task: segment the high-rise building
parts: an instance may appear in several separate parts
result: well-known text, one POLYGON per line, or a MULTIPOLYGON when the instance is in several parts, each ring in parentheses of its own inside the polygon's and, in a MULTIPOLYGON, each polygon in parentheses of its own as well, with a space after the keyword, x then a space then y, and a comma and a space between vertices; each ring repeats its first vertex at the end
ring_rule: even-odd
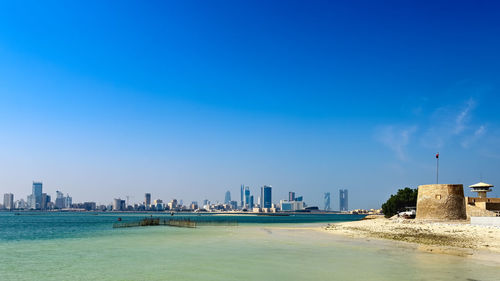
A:
POLYGON ((5 193, 4 196, 3 205, 5 209, 10 210, 14 209, 14 195, 11 193, 5 193))
POLYGON ((261 187, 261 208, 271 208, 272 206, 272 187, 270 186, 264 185, 266 186, 261 187))
POLYGON ((96 210, 97 206, 95 205, 98 205, 94 202, 84 202, 82 205, 83 209, 87 210, 88 211, 92 211, 96 210))
POLYGON ((342 211, 348 211, 348 190, 346 189, 340 189, 339 192, 339 210, 342 211))
POLYGON ((20 200, 16 201, 14 205, 15 209, 25 209, 29 208, 29 206, 27 202, 26 202, 21 198, 20 200))
POLYGON ((248 186, 247 185, 244 189, 244 206, 245 208, 249 208, 250 204, 250 191, 248 186))
POLYGON ((32 187, 32 191, 31 206, 32 209, 41 209, 42 205, 42 182, 33 182, 32 187))
POLYGON ((250 199, 249 206, 248 206, 251 210, 254 206, 254 196, 252 195, 251 194, 250 199))
POLYGON ((172 201, 168 203, 168 206, 170 210, 174 210, 176 209, 178 205, 178 201, 175 199, 172 200, 172 201))
POLYGON ((26 205, 27 203, 27 208, 32 209, 34 209, 36 205, 35 198, 32 194, 31 194, 27 196, 27 200, 26 205))
POLYGON ((145 193, 145 199, 144 204, 147 208, 148 207, 151 205, 151 193, 145 193))
POLYGON ((288 201, 295 201, 295 192, 290 191, 289 193, 289 197, 288 201))
POLYGON ((244 208, 244 185, 241 185, 240 190, 240 202, 241 204, 240 203, 241 208, 244 208))
POLYGON ((71 208, 72 206, 72 197, 68 196, 70 195, 68 193, 64 199, 65 204, 64 202, 65 209, 66 208, 71 208))
POLYGON ((42 199, 40 209, 45 210, 46 208, 47 210, 49 203, 50 205, 51 199, 50 195, 45 194, 47 193, 42 193, 42 199))
POLYGON ((331 210, 330 197, 330 192, 326 192, 325 194, 324 192, 324 209, 325 211, 329 211, 331 210))
POLYGON ((118 199, 114 199, 113 202, 112 210, 115 211, 121 211, 125 210, 126 204, 125 200, 121 200, 119 197, 118 199))
POLYGON ((64 194, 62 192, 58 191, 56 191, 56 195, 55 206, 56 208, 61 209, 65 208, 65 203, 64 194))
POLYGON ((234 210, 238 209, 237 208, 237 203, 239 202, 235 201, 230 201, 231 208, 234 210))
POLYGON ((226 191, 225 196, 224 204, 225 202, 225 204, 229 204, 231 200, 231 195, 230 191, 226 191))
POLYGON ((198 202, 196 201, 192 201, 191 206, 190 204, 190 209, 193 210, 199 209, 198 208, 198 202))
POLYGON ((164 209, 164 205, 162 200, 161 199, 157 199, 153 201, 153 205, 155 210, 158 211, 163 211, 164 209))

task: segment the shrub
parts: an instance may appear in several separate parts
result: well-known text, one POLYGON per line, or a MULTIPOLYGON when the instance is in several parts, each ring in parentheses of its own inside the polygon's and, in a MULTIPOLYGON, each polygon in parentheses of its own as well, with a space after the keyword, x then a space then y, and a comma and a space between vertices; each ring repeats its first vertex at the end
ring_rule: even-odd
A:
POLYGON ((416 206, 418 190, 409 188, 408 186, 403 189, 399 189, 396 195, 391 195, 391 196, 386 203, 382 204, 382 210, 386 218, 393 216, 399 212, 404 211, 405 207, 414 207, 416 206))

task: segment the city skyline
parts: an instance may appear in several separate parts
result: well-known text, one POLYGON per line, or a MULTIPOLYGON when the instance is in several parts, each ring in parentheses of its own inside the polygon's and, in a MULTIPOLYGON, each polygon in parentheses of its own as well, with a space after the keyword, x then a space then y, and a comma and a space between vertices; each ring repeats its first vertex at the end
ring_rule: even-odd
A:
MULTIPOLYGON (((62 191, 56 190, 55 202, 51 200, 51 196, 48 192, 43 193, 43 182, 37 181, 32 181, 32 192, 26 198, 22 198, 15 200, 14 193, 5 193, 2 208, 5 210, 21 209, 28 210, 46 210, 76 208, 77 209, 82 207, 88 210, 96 210, 101 206, 113 206, 111 209, 125 211, 131 207, 144 206, 147 208, 138 211, 148 211, 149 206, 158 206, 153 211, 163 211, 166 205, 171 209, 178 205, 194 209, 198 208, 197 201, 190 201, 193 203, 183 206, 183 199, 178 200, 175 198, 169 203, 160 198, 153 200, 152 194, 148 192, 144 193, 144 200, 141 202, 133 201, 129 201, 130 197, 126 195, 126 201, 120 197, 114 198, 109 202, 90 201, 74 202, 68 193, 65 197, 62 191)), ((225 192, 223 201, 215 200, 203 199, 203 203, 200 207, 204 207, 211 204, 219 205, 220 204, 231 206, 232 211, 238 209, 243 210, 245 209, 251 212, 257 207, 262 211, 269 210, 272 208, 288 211, 303 210, 307 207, 327 211, 331 211, 330 198, 330 192, 324 193, 325 204, 323 209, 319 206, 306 205, 302 196, 295 197, 295 191, 289 191, 287 199, 280 198, 274 201, 272 199, 272 186, 268 185, 261 186, 260 191, 260 195, 255 203, 254 195, 252 195, 249 187, 242 184, 240 187, 240 196, 241 202, 231 200, 231 194, 229 190, 225 192), (286 209, 281 209, 283 204, 287 204, 286 209)), ((347 204, 347 189, 340 189, 340 201, 338 211, 349 211, 347 204)))
MULTIPOLYGON (((11 193, 24 197, 28 195, 26 184, 34 179, 45 182, 47 194, 61 189, 82 201, 107 201, 111 198, 120 197, 141 202, 145 190, 160 198, 219 199, 227 189, 237 196, 241 182, 251 187, 257 201, 260 187, 269 182, 276 190, 272 198, 286 198, 290 189, 304 196, 311 205, 322 206, 324 191, 336 195, 339 188, 349 188, 350 208, 377 208, 397 189, 435 182, 435 153, 440 152, 440 182, 470 185, 482 180, 499 185, 500 149, 499 40, 498 3, 442 2, 430 5, 420 1, 321 1, 305 4, 300 1, 277 2, 184 1, 132 2, 117 9, 117 4, 73 1, 63 4, 50 1, 0 2, 0 132, 0 194, 11 193)), ((336 209, 337 195, 330 199, 336 209)))

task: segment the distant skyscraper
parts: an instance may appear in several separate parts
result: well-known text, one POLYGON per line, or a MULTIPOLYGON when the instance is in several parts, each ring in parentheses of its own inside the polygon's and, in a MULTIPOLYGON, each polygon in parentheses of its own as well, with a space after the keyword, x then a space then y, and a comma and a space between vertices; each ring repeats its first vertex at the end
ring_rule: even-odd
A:
POLYGON ((248 206, 251 210, 253 208, 254 204, 254 196, 252 195, 251 194, 249 202, 249 206, 248 206))
POLYGON ((261 208, 271 208, 272 206, 272 187, 270 186, 264 185, 266 186, 261 187, 261 208))
POLYGON ((250 204, 250 191, 248 186, 247 185, 244 189, 244 207, 248 208, 250 204))
POLYGON ((118 199, 114 199, 113 202, 113 211, 123 211, 125 206, 125 200, 121 200, 119 197, 118 199))
POLYGON ((56 191, 56 195, 55 206, 56 208, 61 209, 65 208, 65 201, 63 193, 59 191, 56 191))
POLYGON ((14 209, 14 195, 11 193, 6 193, 5 195, 4 193, 4 198, 3 205, 5 209, 10 210, 14 209))
POLYGON ((48 208, 49 202, 50 204, 51 199, 50 195, 45 194, 47 193, 42 193, 42 200, 41 202, 40 209, 44 210, 48 208))
POLYGON ((206 200, 203 200, 203 207, 208 206, 210 205, 210 201, 208 199, 204 199, 206 200))
POLYGON ((240 192, 240 203, 241 203, 240 205, 242 209, 244 206, 244 185, 241 185, 240 192))
POLYGON ((295 201, 295 192, 291 192, 290 190, 289 194, 289 198, 288 201, 295 201))
POLYGON ((330 197, 330 192, 326 192, 325 194, 324 192, 324 210, 329 211, 331 210, 330 197))
POLYGON ((229 204, 231 200, 231 195, 230 191, 226 191, 225 196, 224 204, 225 202, 225 204, 229 204))
POLYGON ((72 197, 69 196, 69 194, 67 194, 64 200, 65 201, 64 206, 65 204, 65 208, 71 208, 72 204, 72 197))
POLYGON ((31 206, 32 209, 41 209, 42 205, 42 182, 33 182, 32 187, 32 191, 31 206))
POLYGON ((234 210, 238 209, 237 208, 237 201, 230 201, 231 208, 234 210))
POLYGON ((348 211, 348 190, 346 189, 340 189, 339 192, 339 210, 342 211, 348 211))
POLYGON ((151 205, 151 193, 145 193, 145 198, 144 205, 147 207, 151 205))
POLYGON ((196 201, 192 201, 191 205, 190 206, 191 210, 195 210, 198 209, 198 202, 196 201))

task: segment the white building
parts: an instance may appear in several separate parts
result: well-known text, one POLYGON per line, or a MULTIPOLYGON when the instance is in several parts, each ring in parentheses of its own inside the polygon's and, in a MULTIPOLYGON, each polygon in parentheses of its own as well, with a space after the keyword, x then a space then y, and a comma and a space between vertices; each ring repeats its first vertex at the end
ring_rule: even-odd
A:
POLYGON ((281 211, 294 211, 303 210, 305 209, 304 202, 302 201, 294 201, 282 200, 280 201, 281 211))

